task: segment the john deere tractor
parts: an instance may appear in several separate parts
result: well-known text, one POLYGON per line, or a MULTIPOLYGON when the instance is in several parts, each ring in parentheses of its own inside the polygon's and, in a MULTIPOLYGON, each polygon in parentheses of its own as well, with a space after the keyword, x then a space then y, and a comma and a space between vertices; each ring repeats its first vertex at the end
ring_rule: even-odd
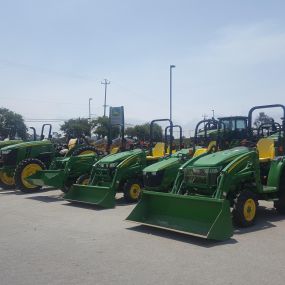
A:
MULTIPOLYGON (((5 180, 1 179, 4 187, 17 188, 24 192, 30 192, 41 189, 41 187, 32 184, 27 181, 26 178, 40 170, 48 168, 55 157, 55 156, 60 155, 55 146, 51 141, 51 132, 52 126, 49 124, 43 124, 41 132, 40 141, 24 142, 6 147, 1 149, 2 166, 0 170, 1 178, 5 177, 5 180), (48 135, 46 140, 44 134, 46 128, 48 128, 48 135)), ((94 150, 94 147, 90 146, 86 147, 87 146, 76 145, 73 150, 69 152, 65 155, 73 155, 84 154, 94 150)))
MULTIPOLYGON (((121 145, 117 144, 119 143, 114 144, 112 138, 110 138, 111 132, 109 132, 107 141, 110 145, 105 144, 105 145, 98 148, 100 146, 95 141, 96 148, 92 149, 88 148, 88 145, 83 146, 80 148, 73 147, 74 151, 73 150, 72 155, 68 155, 72 150, 68 150, 66 157, 55 157, 48 170, 46 169, 40 170, 26 178, 26 181, 31 184, 39 187, 48 186, 54 187, 60 189, 64 192, 68 192, 73 184, 86 184, 90 175, 91 170, 93 165, 100 159, 105 156, 108 151, 112 153, 116 153, 120 151, 123 151, 125 147, 125 143, 123 138, 124 134, 124 123, 122 124, 116 124, 116 126, 120 126, 121 138, 117 141, 120 141, 121 145)), ((74 142, 74 139, 71 141, 74 142)))
POLYGON ((145 150, 137 149, 109 155, 98 161, 93 167, 88 185, 80 185, 76 184, 72 186, 70 190, 66 193, 64 198, 69 201, 81 202, 98 205, 105 208, 111 208, 115 206, 115 196, 117 192, 123 192, 127 202, 134 202, 138 201, 141 190, 143 186, 142 170, 147 166, 156 162, 166 155, 172 155, 173 125, 169 119, 159 119, 151 122, 150 127, 150 134, 151 140, 150 144, 151 150, 150 156, 145 150), (152 149, 153 143, 153 130, 154 124, 159 121, 166 121, 170 123, 170 136, 169 153, 168 151, 166 143, 157 143, 152 149))
MULTIPOLYGON (((131 221, 155 227, 163 228, 216 240, 224 240, 230 238, 233 234, 233 224, 244 227, 251 225, 255 222, 258 204, 258 200, 273 201, 278 212, 285 213, 285 160, 284 153, 280 153, 280 146, 271 138, 262 138, 257 143, 256 148, 238 147, 210 154, 203 154, 193 158, 187 162, 180 168, 173 187, 171 193, 161 193, 150 191, 143 191, 142 198, 127 219, 131 221)), ((282 120, 282 132, 284 137, 285 126, 284 122, 285 108, 282 104, 258 106, 251 109, 249 113, 249 133, 252 133, 252 112, 257 109, 277 107, 282 108, 284 114, 282 120)), ((284 139, 281 144, 284 150, 284 139)))

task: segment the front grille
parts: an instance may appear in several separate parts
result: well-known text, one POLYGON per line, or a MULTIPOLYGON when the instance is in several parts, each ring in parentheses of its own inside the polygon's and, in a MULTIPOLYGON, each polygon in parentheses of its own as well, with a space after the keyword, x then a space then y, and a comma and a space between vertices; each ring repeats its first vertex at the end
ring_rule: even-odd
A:
POLYGON ((220 173, 217 168, 186 168, 184 171, 184 181, 187 183, 194 185, 206 185, 213 186, 217 185, 217 179, 220 173))
POLYGON ((2 164, 5 166, 12 166, 16 164, 17 155, 17 151, 14 150, 10 152, 11 153, 6 154, 2 152, 2 164))
POLYGON ((143 178, 143 182, 145 187, 156 187, 161 185, 163 177, 164 171, 159 171, 155 173, 150 172, 144 173, 143 178))

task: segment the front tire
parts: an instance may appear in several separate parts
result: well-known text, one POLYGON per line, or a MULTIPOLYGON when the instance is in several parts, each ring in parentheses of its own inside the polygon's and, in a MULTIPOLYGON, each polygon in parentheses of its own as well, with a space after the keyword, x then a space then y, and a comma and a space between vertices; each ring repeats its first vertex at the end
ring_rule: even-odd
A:
POLYGON ((75 156, 89 154, 95 154, 99 155, 99 152, 96 147, 89 145, 85 145, 81 147, 80 147, 73 151, 73 154, 72 152, 71 156, 75 156))
POLYGON ((90 180, 90 175, 88 174, 84 174, 80 176, 79 176, 77 180, 76 179, 76 184, 84 185, 88 185, 90 180))
POLYGON ((7 175, 8 174, 2 171, 0 171, 0 187, 5 190, 14 189, 15 187, 15 183, 13 175, 12 177, 11 177, 7 175))
POLYGON ((233 220, 235 224, 242 227, 246 227, 250 226, 254 224, 256 217, 256 213, 258 204, 255 194, 250 191, 245 191, 241 192, 234 201, 233 211, 232 212, 233 216, 233 220))
POLYGON ((24 160, 20 162, 16 168, 14 176, 16 187, 18 189, 25 193, 29 193, 38 191, 43 187, 34 185, 28 182, 26 179, 28 177, 40 170, 45 170, 46 168, 45 164, 40 160, 38 159, 33 158, 29 158, 24 160))
POLYGON ((126 201, 131 203, 136 202, 140 199, 142 188, 143 188, 142 183, 139 179, 129 179, 124 185, 123 191, 124 193, 124 197, 126 201))

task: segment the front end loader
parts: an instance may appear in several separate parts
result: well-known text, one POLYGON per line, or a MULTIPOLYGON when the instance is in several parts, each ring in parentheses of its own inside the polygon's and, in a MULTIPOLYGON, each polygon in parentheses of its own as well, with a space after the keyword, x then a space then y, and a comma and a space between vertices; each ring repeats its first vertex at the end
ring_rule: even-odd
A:
POLYGON ((169 154, 167 151, 167 147, 165 143, 157 143, 151 150, 150 156, 147 152, 140 149, 137 149, 120 153, 108 155, 97 162, 93 167, 88 185, 82 185, 74 184, 71 188, 65 195, 65 199, 72 202, 80 202, 97 205, 106 208, 111 208, 115 206, 115 196, 117 192, 123 192, 127 202, 137 202, 139 198, 141 190, 143 186, 143 174, 142 170, 147 166, 154 163, 163 158, 166 154, 171 155, 172 153, 173 128, 172 122, 168 119, 159 119, 151 122, 150 127, 150 135, 151 139, 150 146, 152 147, 153 128, 155 123, 159 121, 165 121, 170 122, 170 139, 169 154))
MULTIPOLYGON (((279 148, 271 138, 263 138, 258 141, 256 148, 238 147, 210 154, 206 153, 191 159, 180 168, 173 187, 171 193, 162 193, 150 191, 143 191, 141 199, 127 219, 134 222, 154 227, 163 228, 215 240, 224 240, 230 238, 233 234, 234 225, 245 227, 255 223, 258 200, 273 201, 276 209, 281 213, 285 213, 285 156, 276 156, 279 148)), ((276 107, 281 107, 285 116, 285 107, 281 105, 269 105, 276 107)), ((283 115, 282 129, 284 134, 284 117, 283 115)), ((266 106, 259 106, 254 108, 269 108, 266 106)), ((251 121, 251 113, 249 113, 249 124, 251 121)))

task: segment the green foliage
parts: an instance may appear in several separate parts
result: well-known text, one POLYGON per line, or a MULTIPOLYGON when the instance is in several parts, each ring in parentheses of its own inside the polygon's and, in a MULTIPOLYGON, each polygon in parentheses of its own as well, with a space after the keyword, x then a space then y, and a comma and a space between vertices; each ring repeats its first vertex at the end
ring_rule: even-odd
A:
MULTIPOLYGON (((131 137, 137 137, 137 139, 145 141, 149 141, 150 139, 150 124, 148 123, 141 125, 135 125, 137 126, 127 128, 125 134, 131 137)), ((163 138, 162 129, 158 124, 154 124, 153 131, 153 140, 156 141, 162 141, 163 138)))
POLYGON ((69 119, 67 122, 66 120, 62 126, 61 124, 60 130, 64 132, 66 136, 71 137, 79 137, 83 135, 88 136, 90 136, 91 132, 91 125, 87 118, 78 118, 76 119, 69 119))
MULTIPOLYGON (((92 128, 95 129, 94 134, 96 134, 100 137, 98 138, 103 138, 108 136, 109 132, 110 125, 109 118, 107 117, 101 116, 103 117, 99 117, 91 122, 92 128)), ((113 126, 111 130, 111 137, 114 138, 118 136, 120 132, 120 128, 117 126, 113 126)))
POLYGON ((260 112, 258 116, 255 120, 254 122, 254 126, 258 128, 261 124, 269 124, 273 122, 274 120, 273 118, 267 115, 263 112, 260 112))
POLYGON ((10 139, 14 139, 16 135, 17 136, 23 139, 27 139, 27 128, 21 115, 9 110, 5 108, 0 108, 0 136, 2 139, 6 138, 10 136, 10 139))

